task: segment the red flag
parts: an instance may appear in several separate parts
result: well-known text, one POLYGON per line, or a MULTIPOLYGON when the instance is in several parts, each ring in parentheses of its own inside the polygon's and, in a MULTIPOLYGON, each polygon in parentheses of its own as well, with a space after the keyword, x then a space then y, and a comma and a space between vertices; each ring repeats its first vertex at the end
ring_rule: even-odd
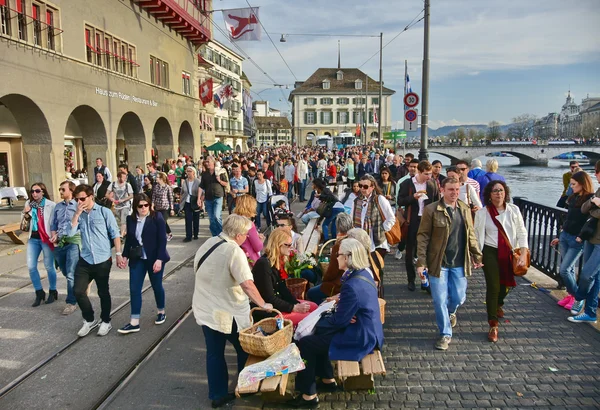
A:
POLYGON ((209 103, 213 100, 213 80, 214 79, 210 78, 209 79, 200 85, 200 98, 203 105, 204 106, 209 103))
POLYGON ((361 129, 360 124, 357 124, 356 127, 356 136, 360 136, 361 134, 361 129))

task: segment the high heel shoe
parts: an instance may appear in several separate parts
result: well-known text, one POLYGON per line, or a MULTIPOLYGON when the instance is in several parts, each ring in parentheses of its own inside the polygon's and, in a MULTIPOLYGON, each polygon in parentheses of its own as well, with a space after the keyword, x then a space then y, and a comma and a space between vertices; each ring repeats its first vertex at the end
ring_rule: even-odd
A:
POLYGON ((38 307, 41 303, 41 302, 45 300, 46 296, 46 294, 43 289, 41 290, 36 290, 36 298, 33 304, 32 303, 32 307, 38 307))
POLYGON ((45 303, 48 304, 50 304, 57 300, 58 300, 58 294, 57 290, 49 290, 48 294, 49 294, 48 298, 45 303))

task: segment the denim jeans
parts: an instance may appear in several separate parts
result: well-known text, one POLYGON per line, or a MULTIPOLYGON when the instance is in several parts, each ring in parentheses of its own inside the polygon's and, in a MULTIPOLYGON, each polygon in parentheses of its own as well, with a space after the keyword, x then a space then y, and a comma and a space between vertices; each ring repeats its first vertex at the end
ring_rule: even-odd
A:
POLYGON ((255 219, 255 223, 257 230, 260 230, 261 224, 260 218, 261 214, 265 217, 266 221, 267 227, 271 225, 271 221, 269 209, 269 201, 267 200, 266 202, 262 203, 257 203, 257 214, 255 219))
POLYGON ((317 285, 308 290, 306 298, 310 301, 311 301, 319 305, 329 296, 327 295, 321 291, 321 285, 317 285))
POLYGON ((79 247, 75 244, 68 244, 61 247, 56 247, 54 251, 54 256, 59 266, 62 273, 67 280, 67 291, 66 304, 76 305, 76 300, 73 288, 74 288, 74 279, 75 271, 79 258, 79 247))
POLYGON ((287 197, 290 202, 293 198, 294 194, 294 182, 292 181, 288 181, 288 188, 287 197))
POLYGON ((598 305, 598 294, 600 290, 600 244, 596 245, 592 244, 586 241, 584 247, 584 263, 582 271, 580 272, 578 285, 574 296, 577 301, 585 300, 585 313, 594 318, 598 315, 596 312, 598 305))
POLYGON ((303 179, 305 180, 301 180, 300 185, 299 191, 299 195, 300 201, 306 201, 305 194, 306 193, 307 179, 303 179))
POLYGON ((165 265, 163 262, 162 269, 156 273, 153 272, 153 264, 146 260, 139 260, 130 262, 130 267, 129 271, 130 279, 131 316, 134 319, 139 319, 142 305, 142 289, 145 277, 147 272, 153 290, 157 307, 157 310, 163 310, 165 307, 165 293, 162 282, 165 265))
POLYGON ((237 362, 238 374, 244 368, 248 355, 242 348, 239 342, 239 336, 236 322, 234 319, 231 334, 225 334, 212 329, 204 325, 202 326, 206 347, 206 363, 209 391, 209 399, 213 400, 217 400, 227 395, 229 382, 227 364, 225 358, 225 345, 228 340, 235 348, 237 355, 237 362))
POLYGON ((452 337, 452 328, 450 322, 449 315, 456 312, 459 306, 463 304, 466 299, 467 279, 466 279, 463 267, 447 268, 442 267, 439 278, 429 275, 431 292, 436 316, 436 320, 441 336, 447 336, 452 337))
POLYGON ((309 221, 312 219, 316 219, 320 217, 320 216, 316 211, 312 211, 307 213, 301 217, 302 222, 306 225, 308 225, 309 221))
POLYGON ((577 287, 577 282, 574 268, 576 263, 583 252, 584 242, 578 243, 576 240, 576 236, 563 231, 559 238, 559 249, 561 257, 560 275, 570 295, 574 295, 577 287))
POLYGON ((326 241, 331 239, 336 238, 337 233, 336 228, 336 218, 338 214, 344 212, 344 208, 332 208, 332 215, 326 218, 323 223, 322 228, 324 239, 326 241), (329 234, 331 230, 331 234, 329 234))
POLYGON ((212 200, 206 200, 205 202, 206 212, 208 213, 209 221, 209 225, 210 231, 212 236, 218 236, 222 231, 222 217, 223 197, 219 198, 215 198, 212 200))
POLYGON ((43 257, 44 265, 48 275, 49 287, 50 290, 56 290, 56 283, 57 277, 54 265, 54 255, 48 244, 43 243, 41 239, 30 238, 27 245, 27 264, 31 281, 35 290, 44 290, 40 278, 40 274, 38 270, 38 260, 39 256, 43 251, 43 257))

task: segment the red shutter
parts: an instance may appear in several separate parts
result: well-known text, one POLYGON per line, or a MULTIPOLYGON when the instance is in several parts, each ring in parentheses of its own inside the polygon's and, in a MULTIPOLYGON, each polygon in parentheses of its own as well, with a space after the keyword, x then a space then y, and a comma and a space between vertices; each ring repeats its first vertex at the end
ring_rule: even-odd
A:
POLYGON ((16 4, 17 10, 18 13, 22 13, 23 11, 23 5, 22 0, 17 0, 16 4))
POLYGON ((32 5, 32 15, 33 19, 37 20, 38 18, 38 13, 39 7, 35 5, 32 5))
MULTIPOLYGON (((46 14, 46 21, 47 25, 52 27, 53 25, 53 13, 51 11, 47 11, 46 14)), ((1 1, 3 0, 0 0, 1 1)))
POLYGON ((85 31, 85 35, 86 45, 90 46, 91 48, 90 39, 90 31, 86 29, 85 31))
POLYGON ((0 6, 6 6, 6 0, 0 0, 0 6))

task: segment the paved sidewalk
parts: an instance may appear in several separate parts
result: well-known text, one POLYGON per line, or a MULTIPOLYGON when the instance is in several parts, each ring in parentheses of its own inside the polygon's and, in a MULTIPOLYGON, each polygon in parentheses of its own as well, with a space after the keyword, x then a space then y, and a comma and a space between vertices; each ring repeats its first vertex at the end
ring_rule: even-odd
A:
MULTIPOLYGON (((568 312, 557 305, 552 297, 528 286, 528 282, 519 279, 519 286, 508 296, 505 308, 506 316, 500 327, 500 340, 496 345, 487 341, 487 324, 485 308, 485 283, 481 269, 470 278, 466 304, 459 310, 457 327, 449 350, 445 352, 435 350, 433 345, 438 335, 430 297, 421 291, 408 292, 403 260, 398 262, 390 254, 386 257, 385 290, 387 305, 383 354, 388 376, 377 378, 375 392, 321 394, 320 409, 483 408, 600 408, 600 333, 591 326, 573 324, 567 321, 568 312)), ((208 408, 204 339, 200 328, 190 315, 172 337, 162 344, 154 356, 140 368, 108 408, 113 409, 203 409, 208 408)), ((233 409, 285 408, 281 403, 263 404, 259 396, 236 400, 233 409)), ((235 375, 233 349, 229 346, 227 351, 231 378, 235 375)))

